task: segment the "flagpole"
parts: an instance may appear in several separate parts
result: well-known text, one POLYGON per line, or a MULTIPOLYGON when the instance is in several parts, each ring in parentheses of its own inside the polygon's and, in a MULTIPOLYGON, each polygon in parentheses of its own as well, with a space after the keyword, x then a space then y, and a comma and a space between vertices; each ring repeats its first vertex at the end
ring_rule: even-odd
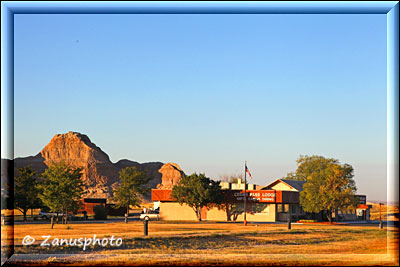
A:
POLYGON ((247 225, 246 216, 246 197, 247 199, 246 194, 246 188, 247 182, 246 178, 247 166, 247 161, 245 161, 245 177, 244 192, 244 223, 245 227, 247 225))

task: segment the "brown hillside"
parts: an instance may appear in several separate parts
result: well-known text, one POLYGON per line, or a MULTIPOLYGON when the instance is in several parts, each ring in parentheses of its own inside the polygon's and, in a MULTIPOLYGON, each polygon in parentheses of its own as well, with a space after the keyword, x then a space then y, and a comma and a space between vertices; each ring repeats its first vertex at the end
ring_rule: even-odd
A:
MULTIPOLYGON (((58 162, 63 161, 72 166, 83 168, 83 174, 82 179, 85 181, 87 193, 83 197, 104 198, 111 200, 112 194, 112 189, 118 184, 119 178, 119 171, 124 168, 134 166, 138 169, 145 172, 153 178, 149 183, 150 188, 157 188, 158 185, 165 184, 173 184, 179 176, 172 172, 161 173, 159 169, 169 169, 165 165, 170 166, 169 163, 164 165, 160 162, 140 163, 128 160, 121 160, 116 163, 112 163, 106 153, 90 141, 89 137, 83 134, 76 132, 67 132, 69 133, 55 135, 38 155, 22 158, 16 158, 14 161, 14 169, 30 165, 40 174, 53 162, 58 162)), ((144 199, 151 199, 149 193, 144 199)), ((180 171, 181 171, 178 165, 174 163, 180 171)))
POLYGON ((162 183, 157 186, 158 189, 172 189, 173 186, 178 183, 184 173, 177 163, 166 163, 157 171, 162 174, 162 183))

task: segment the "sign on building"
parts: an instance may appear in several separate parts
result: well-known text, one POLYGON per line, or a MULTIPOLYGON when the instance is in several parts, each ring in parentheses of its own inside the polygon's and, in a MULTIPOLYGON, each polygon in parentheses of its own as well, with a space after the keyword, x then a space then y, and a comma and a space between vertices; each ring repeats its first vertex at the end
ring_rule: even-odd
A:
MULTIPOLYGON (((271 191, 263 190, 251 190, 246 192, 246 202, 251 203, 272 203, 276 202, 276 192, 272 190, 271 191)), ((228 200, 232 201, 233 202, 243 202, 245 194, 244 191, 226 191, 227 196, 228 200)))

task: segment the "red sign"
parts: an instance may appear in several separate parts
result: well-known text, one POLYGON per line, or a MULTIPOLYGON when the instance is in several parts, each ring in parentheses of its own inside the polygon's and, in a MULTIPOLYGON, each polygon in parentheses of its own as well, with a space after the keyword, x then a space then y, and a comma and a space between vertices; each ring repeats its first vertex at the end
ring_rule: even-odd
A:
MULTIPOLYGON (((272 203, 276 202, 276 192, 273 190, 250 190, 246 191, 246 200, 247 202, 251 202, 258 203, 256 202, 265 203, 272 203)), ((232 200, 234 202, 243 202, 244 200, 244 195, 245 195, 244 191, 229 191, 227 193, 229 192, 228 199, 232 200)))
MULTIPOLYGON (((246 201, 249 203, 282 203, 282 191, 268 190, 246 190, 246 201)), ((244 190, 221 190, 225 196, 225 201, 233 203, 244 203, 244 190)), ((165 189, 152 189, 152 201, 174 201, 170 196, 172 190, 165 189)), ((298 193, 296 192, 285 192, 288 193, 298 193)))

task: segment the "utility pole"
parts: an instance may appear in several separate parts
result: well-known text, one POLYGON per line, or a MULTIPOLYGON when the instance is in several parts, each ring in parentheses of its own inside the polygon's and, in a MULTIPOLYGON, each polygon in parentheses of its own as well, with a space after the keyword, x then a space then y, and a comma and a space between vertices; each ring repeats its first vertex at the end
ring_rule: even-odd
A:
POLYGON ((379 213, 380 217, 379 215, 380 219, 379 229, 383 229, 382 219, 381 214, 381 207, 383 203, 379 203, 379 213))
POLYGON ((246 192, 247 182, 246 178, 247 168, 247 161, 245 161, 245 177, 244 192, 244 223, 245 227, 247 225, 246 216, 246 197, 247 199, 246 192))

